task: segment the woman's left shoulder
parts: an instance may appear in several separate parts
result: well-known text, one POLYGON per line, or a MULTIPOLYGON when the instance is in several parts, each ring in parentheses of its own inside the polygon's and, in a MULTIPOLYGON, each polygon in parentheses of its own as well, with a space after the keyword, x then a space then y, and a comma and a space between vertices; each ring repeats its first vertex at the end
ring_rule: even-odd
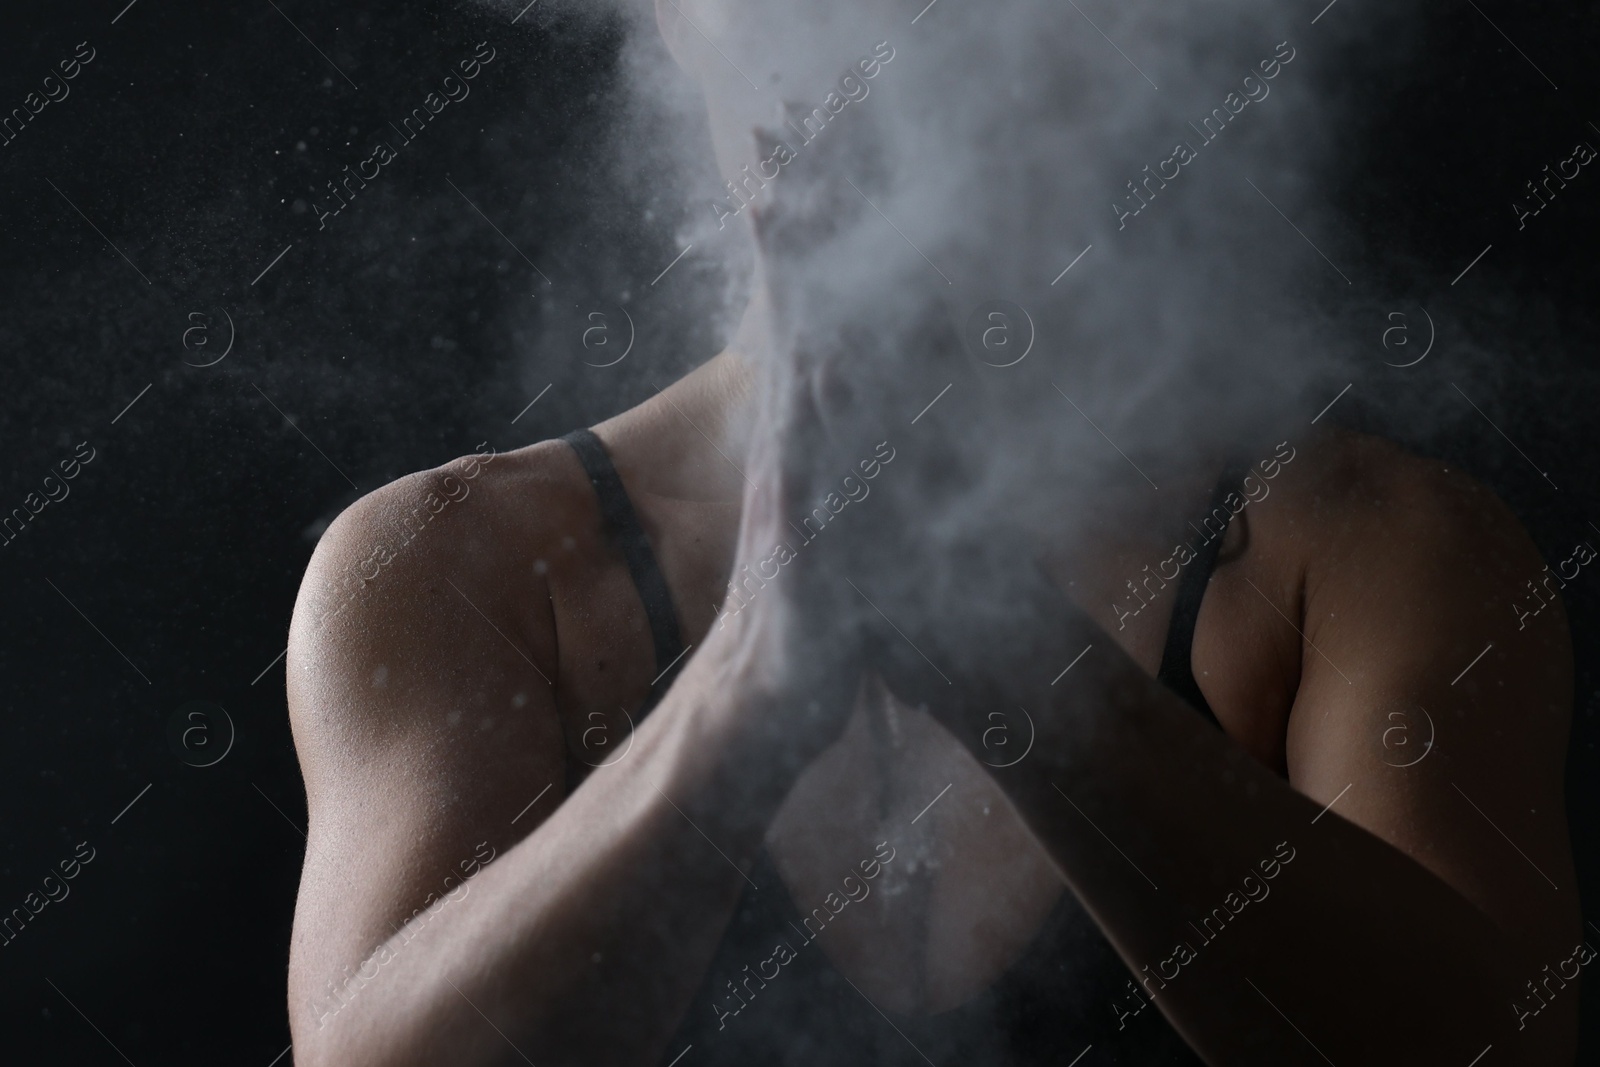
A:
POLYGON ((1531 566, 1537 572, 1543 561, 1520 520, 1493 490, 1454 462, 1417 454, 1383 437, 1336 428, 1325 431, 1303 445, 1274 488, 1285 498, 1276 512, 1279 520, 1313 532, 1325 553, 1336 548, 1335 555, 1377 552, 1398 558, 1433 552, 1474 555, 1489 554, 1506 562, 1531 566))
POLYGON ((1452 461, 1418 455, 1387 439, 1336 429, 1306 443, 1274 481, 1272 496, 1252 519, 1285 601, 1284 613, 1299 609, 1304 635, 1324 653, 1339 661, 1336 651, 1396 680, 1438 662, 1466 664, 1487 643, 1496 643, 1509 658, 1506 669, 1555 680, 1569 672, 1571 651, 1561 587, 1522 521, 1491 488, 1452 461))

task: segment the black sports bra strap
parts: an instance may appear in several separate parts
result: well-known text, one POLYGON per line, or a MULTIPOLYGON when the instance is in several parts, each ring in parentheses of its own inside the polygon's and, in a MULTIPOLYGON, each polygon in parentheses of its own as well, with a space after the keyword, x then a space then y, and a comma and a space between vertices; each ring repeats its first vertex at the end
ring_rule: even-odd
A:
POLYGON ((622 554, 642 602, 652 634, 658 676, 652 684, 651 695, 638 715, 641 721, 664 694, 682 663, 684 648, 669 588, 613 462, 599 438, 589 429, 578 429, 562 438, 573 450, 586 472, 596 493, 603 520, 612 541, 622 554))
MULTIPOLYGON (((1200 689, 1192 668, 1192 646, 1199 612, 1228 524, 1223 520, 1218 531, 1194 550, 1194 557, 1179 578, 1174 607, 1157 678, 1192 705, 1215 724, 1217 719, 1200 689)), ((1212 518, 1219 509, 1230 521, 1234 512, 1226 502, 1231 494, 1242 500, 1242 481, 1249 472, 1249 466, 1232 464, 1225 471, 1213 491, 1209 509, 1202 523, 1212 518)), ((1210 530, 1200 531, 1205 536, 1210 530)))

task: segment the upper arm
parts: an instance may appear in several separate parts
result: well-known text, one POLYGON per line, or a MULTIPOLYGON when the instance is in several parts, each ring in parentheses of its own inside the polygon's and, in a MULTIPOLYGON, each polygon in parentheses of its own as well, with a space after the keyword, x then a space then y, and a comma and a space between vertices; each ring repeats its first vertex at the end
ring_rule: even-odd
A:
POLYGON ((418 911, 451 893, 496 849, 504 850, 552 811, 564 793, 561 733, 547 676, 554 676, 554 627, 546 612, 518 613, 515 604, 547 605, 530 567, 509 575, 493 547, 517 534, 495 502, 495 470, 473 480, 445 468, 407 477, 358 501, 329 528, 308 566, 291 627, 287 662, 289 714, 307 791, 310 831, 291 948, 291 1015, 300 1025, 338 1007, 331 990, 418 911), (552 787, 535 811, 511 822, 545 787, 552 787))
POLYGON ((1566 619, 1559 598, 1521 628, 1512 605, 1528 599, 1527 581, 1542 578, 1544 561, 1514 516, 1491 492, 1459 473, 1382 445, 1366 444, 1361 476, 1319 499, 1325 551, 1313 555, 1306 576, 1302 681, 1291 712, 1287 745, 1291 782, 1344 818, 1383 838, 1449 884, 1500 926, 1516 949, 1538 956, 1570 947, 1579 925, 1562 778, 1573 691, 1572 654, 1566 619))

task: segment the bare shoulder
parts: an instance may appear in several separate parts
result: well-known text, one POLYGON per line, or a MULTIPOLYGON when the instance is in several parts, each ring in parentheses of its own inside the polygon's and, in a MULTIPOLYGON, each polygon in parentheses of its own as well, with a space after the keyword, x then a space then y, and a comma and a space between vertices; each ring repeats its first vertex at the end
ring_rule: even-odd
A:
MULTIPOLYGON (((1285 545, 1302 595, 1306 626, 1350 630, 1363 629, 1376 635, 1397 626, 1413 633, 1407 645, 1392 648, 1384 658, 1404 657, 1408 648, 1432 654, 1461 641, 1480 649, 1508 622, 1517 623, 1513 605, 1529 583, 1543 577, 1545 564, 1523 523, 1495 492, 1456 464, 1415 454, 1384 438, 1335 429, 1306 444, 1273 489, 1281 497, 1277 507, 1262 509, 1258 518, 1264 534, 1285 545)), ((1566 628, 1558 597, 1554 599, 1549 636, 1566 628)), ((1552 652, 1552 643, 1537 642, 1552 652)))
MULTIPOLYGON (((1570 658, 1559 602, 1544 614, 1545 627, 1534 641, 1503 640, 1505 624, 1517 625, 1512 606, 1544 564, 1521 522, 1493 491, 1455 464, 1418 455, 1380 436, 1326 429, 1312 438, 1283 442, 1243 480, 1239 541, 1249 545, 1237 565, 1221 567, 1212 594, 1221 628, 1197 638, 1196 659, 1216 667, 1216 706, 1251 750, 1313 796, 1326 789, 1328 800, 1350 783, 1326 757, 1346 744, 1369 747, 1381 738, 1392 706, 1455 701, 1467 690, 1448 684, 1487 644, 1497 643, 1489 659, 1532 685, 1523 690, 1548 709, 1536 739, 1546 753, 1558 751, 1565 737, 1562 686, 1570 682, 1570 658), (1220 672, 1222 663, 1255 663, 1254 668, 1220 672), (1349 706, 1342 719, 1327 709, 1349 706), (1244 647, 1254 655, 1232 659, 1244 647)), ((1362 758, 1383 758, 1383 749, 1362 758)))
MULTIPOLYGON (((1278 478, 1282 507, 1262 510, 1263 524, 1294 547, 1284 554, 1298 571, 1305 636, 1326 651, 1328 643, 1342 649, 1374 683, 1420 691, 1433 690, 1439 674, 1454 700, 1480 691, 1481 683, 1467 688, 1458 673, 1490 644, 1495 650, 1485 661, 1519 676, 1524 695, 1550 714, 1527 718, 1549 723, 1549 739, 1564 738, 1565 714, 1556 708, 1570 706, 1571 646, 1559 587, 1563 584, 1547 566, 1523 523, 1491 489, 1454 464, 1413 454, 1393 443, 1373 436, 1335 430, 1306 447, 1293 477, 1278 478)), ((1360 681, 1345 670, 1339 679, 1347 685, 1360 681)), ((1328 665, 1308 648, 1308 661, 1328 665)))
POLYGON ((587 487, 569 451, 558 442, 549 441, 506 453, 479 453, 403 477, 359 498, 329 526, 312 556, 296 610, 296 625, 328 626, 387 591, 439 577, 441 568, 455 566, 469 582, 478 570, 493 571, 503 581, 520 557, 559 538, 581 512, 587 487))
POLYGON ((1308 447, 1293 463, 1298 477, 1278 477, 1285 507, 1260 512, 1298 571, 1302 677, 1287 729, 1287 763, 1295 786, 1324 804, 1338 798, 1338 813, 1404 850, 1529 944, 1554 945, 1573 932, 1577 914, 1550 894, 1573 879, 1563 800, 1563 769, 1573 698, 1573 653, 1559 586, 1519 518, 1488 487, 1449 463, 1417 456, 1376 437, 1335 431, 1308 447))
POLYGON ((1447 684, 1477 653, 1494 643, 1496 652, 1490 657, 1528 686, 1522 691, 1550 711, 1545 717, 1550 741, 1564 740, 1566 719, 1556 708, 1570 704, 1571 647, 1559 580, 1548 567, 1523 523, 1495 492, 1455 464, 1417 455, 1379 437, 1335 431, 1308 447, 1303 476, 1280 480, 1287 496, 1283 522, 1298 523, 1308 637, 1313 629, 1350 648, 1390 679, 1447 672, 1447 684))
POLYGON ((535 567, 542 557, 560 563, 562 546, 592 514, 581 469, 560 442, 549 442, 505 454, 469 456, 398 480, 358 500, 328 528, 308 567, 291 626, 287 664, 290 719, 307 792, 310 827, 291 952, 292 1007, 299 1029, 328 1009, 327 978, 360 961, 420 908, 426 908, 470 865, 509 847, 555 810, 565 792, 563 736, 552 682, 558 677, 556 632, 547 588, 558 566, 535 567))
POLYGON ((1318 526, 1325 542, 1362 541, 1384 532, 1400 539, 1385 546, 1389 551, 1403 550, 1420 537, 1431 550, 1443 547, 1443 542, 1478 543, 1527 559, 1538 557, 1519 520, 1492 491, 1457 465, 1416 454, 1385 438, 1342 430, 1329 430, 1301 448, 1292 476, 1280 479, 1277 487, 1292 504, 1276 512, 1285 521, 1307 527, 1318 526))
MULTIPOLYGON (((454 754, 434 766, 440 772, 494 749, 523 751, 539 765, 559 766, 560 753, 553 687, 558 648, 549 592, 551 569, 540 561, 562 562, 562 542, 577 543, 576 530, 592 515, 581 470, 560 442, 547 442, 509 453, 472 455, 397 480, 359 499, 328 528, 308 565, 291 625, 288 658, 288 707, 313 808, 320 797, 360 788, 352 769, 408 759, 421 751, 454 754)), ((486 786, 495 763, 478 765, 467 777, 486 786)))

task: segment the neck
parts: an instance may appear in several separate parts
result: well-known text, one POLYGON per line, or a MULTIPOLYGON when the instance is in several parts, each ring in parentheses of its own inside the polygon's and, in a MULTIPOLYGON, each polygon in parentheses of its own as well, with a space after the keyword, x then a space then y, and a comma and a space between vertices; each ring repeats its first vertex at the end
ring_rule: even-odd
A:
POLYGON ((638 406, 595 426, 628 485, 638 492, 685 500, 737 502, 743 497, 746 459, 755 425, 753 406, 753 365, 764 353, 768 320, 763 287, 758 284, 730 343, 717 355, 638 406))

